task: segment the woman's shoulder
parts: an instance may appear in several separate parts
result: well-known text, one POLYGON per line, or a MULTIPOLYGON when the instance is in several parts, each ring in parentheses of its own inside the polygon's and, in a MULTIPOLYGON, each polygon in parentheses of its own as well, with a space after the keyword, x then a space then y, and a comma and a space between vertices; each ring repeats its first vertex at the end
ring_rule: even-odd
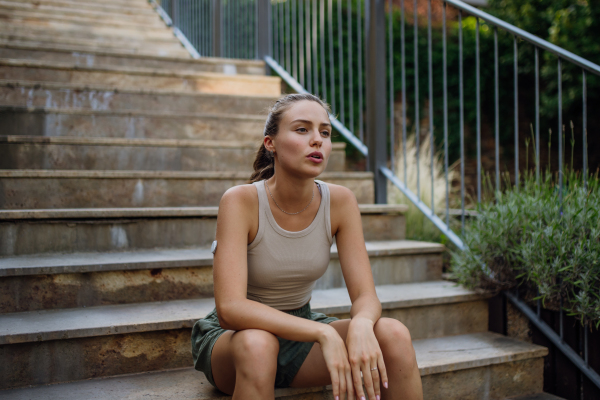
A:
POLYGON ((330 202, 332 209, 342 207, 349 204, 357 203, 356 197, 352 191, 344 186, 334 184, 325 182, 329 190, 330 194, 330 202))
POLYGON ((219 208, 225 207, 226 208, 233 207, 241 211, 251 211, 258 207, 258 203, 257 190, 254 184, 244 184, 235 186, 227 190, 223 195, 220 201, 219 208))

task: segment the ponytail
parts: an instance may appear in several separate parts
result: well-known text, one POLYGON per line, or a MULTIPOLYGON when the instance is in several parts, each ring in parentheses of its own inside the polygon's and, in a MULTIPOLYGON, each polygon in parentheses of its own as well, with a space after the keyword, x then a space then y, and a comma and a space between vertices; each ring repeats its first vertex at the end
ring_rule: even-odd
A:
MULTIPOLYGON (((329 113, 331 112, 330 107, 319 98, 311 94, 305 93, 301 94, 289 94, 279 99, 272 107, 267 118, 263 134, 266 136, 275 137, 278 132, 280 122, 284 113, 295 103, 304 100, 313 101, 319 104, 329 113)), ((266 149, 263 142, 257 152, 253 166, 254 170, 249 180, 250 183, 268 179, 274 175, 274 155, 266 149)))

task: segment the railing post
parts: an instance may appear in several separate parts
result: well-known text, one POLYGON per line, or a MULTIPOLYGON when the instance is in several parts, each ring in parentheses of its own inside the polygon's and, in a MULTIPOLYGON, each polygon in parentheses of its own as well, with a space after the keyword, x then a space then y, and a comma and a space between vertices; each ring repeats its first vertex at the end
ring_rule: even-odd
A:
POLYGON ((366 122, 367 142, 369 151, 368 156, 368 169, 374 173, 375 193, 375 204, 387 204, 387 179, 379 169, 387 166, 387 127, 388 123, 386 99, 386 76, 387 78, 385 51, 386 38, 385 33, 385 0, 366 0, 367 15, 368 17, 366 33, 367 54, 366 66, 367 70, 366 79, 366 122))
MULTIPOLYGON (((258 35, 258 57, 261 61, 267 56, 272 56, 271 40, 272 36, 271 15, 271 0, 258 0, 258 19, 257 23, 258 35)), ((270 68, 266 64, 266 74, 270 76, 270 68)))
POLYGON ((213 23, 212 42, 212 47, 213 51, 212 53, 213 57, 222 57, 222 22, 221 11, 222 9, 221 4, 221 0, 212 0, 212 19, 213 23))
POLYGON ((171 14, 172 26, 174 27, 178 27, 178 3, 177 5, 178 0, 171 0, 170 8, 171 8, 170 12, 171 14))

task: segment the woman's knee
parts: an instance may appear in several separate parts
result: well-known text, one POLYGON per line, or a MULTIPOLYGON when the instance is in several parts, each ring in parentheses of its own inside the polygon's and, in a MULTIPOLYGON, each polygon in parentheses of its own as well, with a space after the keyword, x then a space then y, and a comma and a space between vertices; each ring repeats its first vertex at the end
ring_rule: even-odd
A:
POLYGON ((265 331, 256 329, 250 329, 236 332, 233 336, 233 347, 236 370, 242 369, 244 374, 261 373, 267 373, 271 370, 276 370, 276 365, 279 348, 279 343, 275 335, 265 331))
POLYGON ((380 318, 374 327, 374 331, 383 353, 385 358, 392 357, 390 358, 402 357, 404 362, 408 361, 412 362, 414 358, 414 350, 410 333, 407 327, 398 320, 387 318, 380 318), (406 357, 408 353, 411 357, 406 357))

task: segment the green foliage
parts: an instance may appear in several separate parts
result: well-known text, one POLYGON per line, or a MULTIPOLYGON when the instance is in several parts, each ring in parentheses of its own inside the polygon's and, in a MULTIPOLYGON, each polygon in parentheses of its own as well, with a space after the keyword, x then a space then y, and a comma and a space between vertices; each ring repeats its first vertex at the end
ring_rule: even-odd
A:
POLYGON ((557 175, 546 172, 538 185, 532 173, 526 173, 523 185, 518 190, 513 187, 505 192, 496 194, 496 200, 482 204, 478 217, 466 225, 464 240, 468 250, 452 254, 452 269, 459 282, 469 287, 491 290, 500 290, 518 286, 525 299, 541 299, 546 308, 557 309, 562 295, 564 309, 571 315, 575 315, 583 322, 588 321, 600 326, 600 182, 597 174, 588 178, 587 187, 584 187, 581 175, 571 172, 566 174, 561 208, 557 183, 557 175))

